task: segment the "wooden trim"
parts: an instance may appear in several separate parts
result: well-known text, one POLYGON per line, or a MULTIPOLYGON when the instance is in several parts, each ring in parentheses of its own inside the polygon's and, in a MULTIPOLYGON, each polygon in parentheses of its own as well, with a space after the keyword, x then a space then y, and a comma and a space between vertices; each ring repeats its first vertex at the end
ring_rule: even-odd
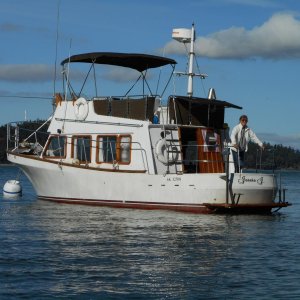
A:
POLYGON ((196 134, 197 138, 198 152, 199 167, 200 173, 224 173, 224 165, 221 146, 220 141, 220 136, 221 135, 217 134, 218 140, 217 142, 219 146, 219 151, 213 150, 209 150, 209 145, 207 146, 203 137, 203 131, 210 132, 214 134, 215 134, 214 130, 211 128, 198 128, 196 134), (205 147, 207 147, 206 151, 205 147))
POLYGON ((78 165, 70 163, 63 162, 60 160, 55 161, 51 159, 47 159, 40 157, 31 155, 21 154, 16 153, 9 151, 7 151, 7 153, 13 156, 22 157, 28 159, 40 161, 42 162, 54 164, 62 166, 66 166, 76 168, 87 169, 97 171, 109 172, 122 173, 145 173, 148 171, 146 170, 131 170, 125 169, 127 170, 121 169, 109 169, 97 167, 91 167, 88 165, 78 165))

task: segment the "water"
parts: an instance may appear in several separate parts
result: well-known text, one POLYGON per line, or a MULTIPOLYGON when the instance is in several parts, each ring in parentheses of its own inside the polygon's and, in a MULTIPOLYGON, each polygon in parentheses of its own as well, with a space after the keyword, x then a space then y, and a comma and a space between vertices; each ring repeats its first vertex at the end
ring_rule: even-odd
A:
MULTIPOLYGON (((300 299, 300 221, 299 190, 300 172, 285 172, 282 177, 282 181, 288 189, 286 199, 294 204, 276 214, 264 216, 254 215, 227 216, 223 215, 197 215, 163 211, 148 211, 56 204, 37 200, 30 183, 23 174, 21 178, 23 189, 23 197, 15 200, 4 199, 0 195, 0 299, 196 299, 300 299)), ((6 180, 15 178, 19 170, 13 167, 0 167, 0 187, 2 188, 6 180)))

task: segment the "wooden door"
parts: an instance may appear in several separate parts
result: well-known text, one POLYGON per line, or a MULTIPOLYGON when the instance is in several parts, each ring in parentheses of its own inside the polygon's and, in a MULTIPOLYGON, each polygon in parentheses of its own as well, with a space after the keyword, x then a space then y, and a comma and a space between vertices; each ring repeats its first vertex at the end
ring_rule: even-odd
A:
POLYGON ((198 156, 200 173, 224 173, 224 164, 221 150, 222 152, 220 141, 220 135, 216 133, 213 129, 209 128, 198 128, 197 131, 198 156))

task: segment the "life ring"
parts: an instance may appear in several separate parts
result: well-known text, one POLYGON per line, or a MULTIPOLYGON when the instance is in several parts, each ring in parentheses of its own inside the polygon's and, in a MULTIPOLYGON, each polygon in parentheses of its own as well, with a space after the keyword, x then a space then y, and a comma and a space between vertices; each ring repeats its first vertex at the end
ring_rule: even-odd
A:
POLYGON ((178 149, 174 144, 170 142, 168 143, 164 137, 163 139, 161 139, 156 143, 155 150, 157 158, 159 161, 166 165, 171 164, 173 164, 178 158, 178 149))
POLYGON ((88 104, 88 103, 86 99, 82 97, 79 97, 75 102, 75 116, 77 120, 85 120, 87 116, 89 111, 88 104))

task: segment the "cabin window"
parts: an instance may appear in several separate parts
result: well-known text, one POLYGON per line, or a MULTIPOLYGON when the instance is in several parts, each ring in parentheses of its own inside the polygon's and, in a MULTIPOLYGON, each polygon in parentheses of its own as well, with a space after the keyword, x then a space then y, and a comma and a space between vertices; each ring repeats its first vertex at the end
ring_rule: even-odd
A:
POLYGON ((115 163, 117 162, 121 164, 129 164, 131 159, 131 136, 123 136, 111 135, 109 136, 98 136, 97 141, 97 163, 115 163))
POLYGON ((84 163, 91 162, 91 137, 89 136, 74 136, 72 139, 72 157, 79 160, 79 162, 84 163))
POLYGON ((98 161, 101 162, 112 163, 116 161, 117 161, 117 153, 116 149, 117 141, 117 136, 100 136, 102 137, 98 137, 98 161))
POLYGON ((51 136, 48 141, 44 156, 50 158, 61 158, 66 157, 66 143, 67 139, 66 136, 62 136, 58 135, 56 136, 51 136))
POLYGON ((129 136, 121 136, 120 139, 120 148, 119 146, 120 152, 120 161, 121 163, 125 163, 129 164, 130 163, 131 145, 131 137, 129 136))

